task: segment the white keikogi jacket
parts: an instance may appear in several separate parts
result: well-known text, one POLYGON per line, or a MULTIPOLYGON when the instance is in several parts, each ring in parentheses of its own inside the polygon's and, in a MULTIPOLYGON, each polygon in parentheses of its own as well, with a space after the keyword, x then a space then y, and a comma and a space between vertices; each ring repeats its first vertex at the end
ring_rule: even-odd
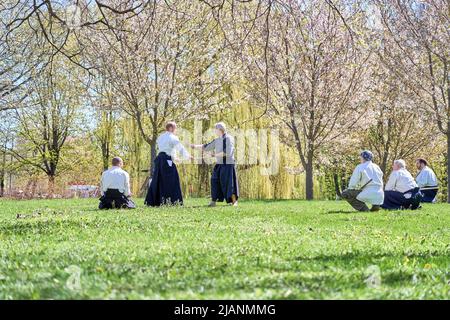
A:
POLYGON ((383 182, 383 173, 379 167, 371 161, 368 161, 358 165, 355 169, 351 177, 348 188, 358 190, 362 188, 366 183, 368 183, 357 197, 358 200, 367 203, 374 205, 379 205, 383 204, 384 199, 383 182), (372 179, 372 180, 369 184, 368 182, 372 179))
POLYGON ((166 131, 158 137, 157 142, 159 152, 163 152, 170 156, 174 159, 177 152, 181 154, 181 157, 185 160, 189 159, 190 155, 181 142, 177 136, 170 132, 166 131))
POLYGON ((425 166, 419 173, 416 178, 417 183, 420 188, 427 187, 434 187, 438 186, 438 181, 436 176, 432 169, 427 166, 425 166))
POLYGON ((403 193, 404 193, 410 190, 418 187, 418 186, 411 174, 404 168, 392 172, 387 182, 385 190, 388 191, 397 191, 403 193))
POLYGON ((131 194, 130 187, 130 181, 129 174, 121 168, 116 166, 112 166, 111 168, 103 172, 101 182, 101 189, 103 196, 108 189, 117 189, 126 196, 128 196, 131 194))

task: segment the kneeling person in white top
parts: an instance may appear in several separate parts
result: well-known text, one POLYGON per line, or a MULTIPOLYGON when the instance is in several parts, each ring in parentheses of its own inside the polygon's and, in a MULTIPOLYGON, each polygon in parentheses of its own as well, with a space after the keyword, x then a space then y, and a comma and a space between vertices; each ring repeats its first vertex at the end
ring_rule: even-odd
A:
POLYGON ((130 188, 129 174, 122 169, 123 165, 122 159, 118 157, 112 158, 112 167, 104 172, 103 171, 101 183, 102 196, 100 199, 99 209, 111 209, 115 208, 119 209, 123 208, 132 209, 136 207, 132 200, 130 198, 131 195, 130 188))
POLYGON ((373 155, 370 151, 366 150, 359 155, 361 163, 356 167, 351 177, 348 188, 342 192, 342 198, 348 201, 353 208, 359 211, 369 211, 369 209, 366 203, 368 203, 372 205, 371 211, 378 211, 383 201, 384 194, 383 193, 383 173, 379 167, 379 166, 373 163, 373 155))
POLYGON ((433 170, 428 166, 428 161, 422 158, 416 159, 416 166, 419 171, 418 175, 416 177, 416 181, 420 189, 423 196, 422 201, 423 202, 433 203, 436 202, 436 196, 438 192, 438 181, 436 176, 433 170))
POLYGON ((390 210, 406 209, 410 209, 414 210, 419 208, 422 195, 421 195, 419 187, 410 173, 406 168, 406 164, 404 160, 400 159, 393 162, 393 170, 386 185, 384 201, 382 208, 390 210))

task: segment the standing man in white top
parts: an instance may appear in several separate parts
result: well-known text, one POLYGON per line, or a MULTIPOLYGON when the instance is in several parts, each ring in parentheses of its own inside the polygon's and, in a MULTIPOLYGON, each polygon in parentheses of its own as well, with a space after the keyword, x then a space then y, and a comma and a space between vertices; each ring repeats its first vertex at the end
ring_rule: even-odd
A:
POLYGON ((420 206, 421 194, 417 184, 411 174, 406 168, 406 162, 401 159, 393 161, 393 170, 389 178, 385 188, 385 198, 382 207, 389 210, 408 209, 410 208, 414 210, 420 206))
POLYGON ((115 208, 119 209, 124 208, 131 209, 136 207, 131 199, 130 182, 129 174, 122 169, 123 165, 123 160, 119 157, 114 157, 112 160, 112 167, 109 169, 103 172, 101 182, 102 197, 100 199, 99 209, 110 209, 115 208))
POLYGON ((178 171, 174 161, 178 152, 184 160, 192 159, 192 157, 182 144, 176 134, 177 127, 176 123, 171 121, 166 124, 166 131, 158 137, 157 142, 159 153, 157 157, 155 158, 151 182, 146 196, 145 203, 148 206, 175 205, 183 205, 183 200, 178 171))
POLYGON ((438 181, 436 176, 433 170, 428 166, 428 161, 422 158, 416 159, 416 167, 419 172, 416 177, 416 181, 418 185, 421 190, 422 196, 423 194, 422 202, 432 203, 436 201, 436 196, 438 192, 438 181))
POLYGON ((372 204, 370 211, 379 211, 384 198, 383 187, 383 173, 379 167, 379 166, 372 162, 373 158, 372 152, 365 150, 360 155, 360 164, 355 169, 351 177, 348 188, 342 192, 342 198, 348 201, 353 208, 359 211, 369 211, 369 209, 366 203, 372 204))

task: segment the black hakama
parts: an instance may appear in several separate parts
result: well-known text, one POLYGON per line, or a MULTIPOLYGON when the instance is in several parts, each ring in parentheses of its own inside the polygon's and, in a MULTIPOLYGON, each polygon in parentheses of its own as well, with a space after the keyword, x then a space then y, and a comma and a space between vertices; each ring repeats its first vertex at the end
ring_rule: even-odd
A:
POLYGON ((224 200, 228 203, 232 203, 232 196, 235 195, 235 200, 239 199, 239 192, 237 175, 235 165, 233 164, 216 164, 213 170, 211 178, 211 193, 212 201, 223 202, 224 200))
POLYGON ((132 209, 137 208, 135 204, 132 200, 116 189, 108 189, 100 199, 99 209, 132 209))
POLYGON ((389 210, 409 209, 416 210, 420 205, 422 195, 419 188, 414 188, 404 193, 396 191, 384 191, 384 202, 381 208, 389 210))
POLYGON ((227 134, 224 135, 216 139, 209 143, 204 145, 203 149, 207 152, 212 151, 216 154, 216 164, 214 167, 211 177, 211 200, 214 202, 223 202, 224 200, 228 203, 233 203, 233 194, 236 201, 239 197, 239 191, 237 175, 234 156, 234 138, 227 134))
POLYGON ((146 196, 145 203, 148 206, 175 205, 182 205, 183 201, 179 175, 175 164, 170 156, 163 152, 160 152, 154 161, 154 169, 151 182, 146 196))
MULTIPOLYGON (((421 201, 427 203, 433 203, 437 195, 438 191, 437 186, 436 189, 422 190, 421 191, 423 197, 421 201)), ((432 187, 428 187, 426 188, 430 188, 432 187)))

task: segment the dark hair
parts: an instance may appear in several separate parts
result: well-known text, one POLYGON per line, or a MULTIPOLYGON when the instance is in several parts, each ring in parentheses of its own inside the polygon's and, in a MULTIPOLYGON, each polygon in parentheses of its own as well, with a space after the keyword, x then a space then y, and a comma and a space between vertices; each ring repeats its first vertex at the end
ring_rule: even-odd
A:
POLYGON ((415 161, 417 161, 421 164, 425 164, 423 165, 428 166, 428 161, 422 158, 419 158, 415 161))
POLYGON ((115 166, 116 166, 123 162, 123 160, 119 157, 114 157, 112 160, 112 165, 115 166))
POLYGON ((165 127, 167 131, 171 129, 177 128, 176 127, 176 123, 172 121, 168 121, 170 122, 167 122, 165 127))

